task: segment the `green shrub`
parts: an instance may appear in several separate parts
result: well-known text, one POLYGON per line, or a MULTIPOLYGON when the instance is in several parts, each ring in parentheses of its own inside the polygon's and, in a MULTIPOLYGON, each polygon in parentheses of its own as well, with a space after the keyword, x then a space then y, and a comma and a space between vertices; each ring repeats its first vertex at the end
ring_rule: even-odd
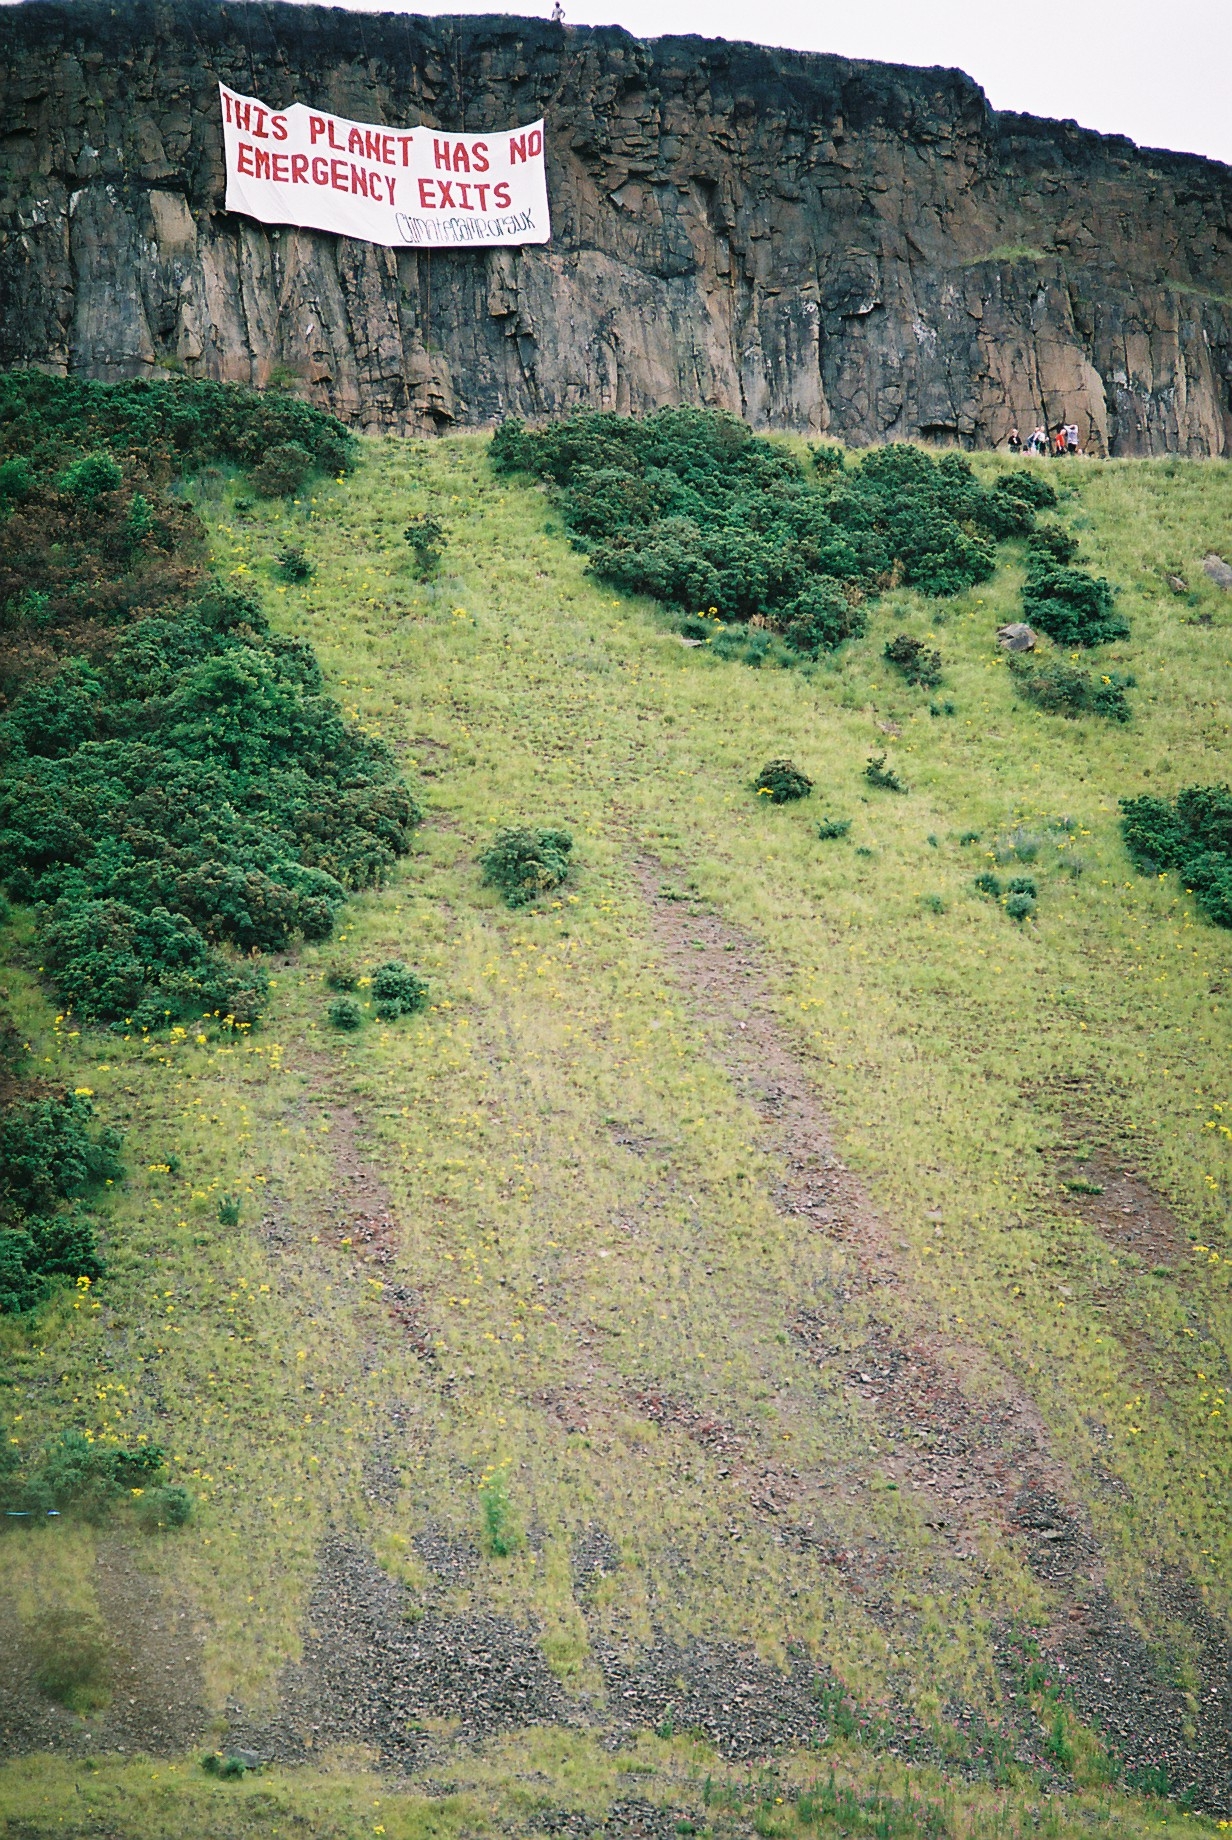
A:
POLYGON ((105 1267, 98 1251, 95 1228, 87 1218, 73 1215, 55 1215, 48 1217, 28 1216, 9 1226, 0 1226, 0 1314, 16 1314, 34 1309, 49 1297, 57 1279, 75 1280, 82 1277, 93 1280, 103 1275, 105 1267))
POLYGON ((437 568, 445 547, 446 535, 444 527, 436 517, 426 513, 414 515, 404 533, 405 541, 411 546, 420 578, 427 579, 437 568))
POLYGON ((61 1091, 26 1095, 11 1100, 0 1115, 0 1204, 11 1213, 36 1214, 54 1208, 60 1201, 78 1198, 93 1185, 118 1178, 123 1172, 119 1154, 121 1139, 110 1127, 93 1136, 89 1128, 95 1112, 87 1096, 61 1091))
MULTIPOLYGON (((491 458, 497 472, 532 472, 553 483, 570 537, 589 554, 591 571, 603 580, 685 610, 709 608, 730 623, 760 618, 783 633, 796 653, 813 657, 863 630, 862 598, 896 577, 928 594, 950 594, 987 578, 995 568, 995 540, 1030 528, 1031 513, 1021 500, 982 489, 964 458, 951 453, 938 460, 907 444, 869 451, 858 467, 847 467, 839 450, 824 450, 811 476, 793 455, 754 436, 734 418, 713 410, 665 409, 640 420, 604 413, 581 413, 534 433, 507 422, 492 441, 491 458)), ((729 655, 749 658, 728 642, 729 655)))
POLYGON ((136 1506, 136 1517, 146 1532, 176 1530, 186 1525, 193 1512, 193 1498, 187 1489, 180 1485, 164 1484, 144 1491, 136 1506))
POLYGON ((326 970, 325 979, 327 987, 338 992, 351 993, 358 987, 358 973, 352 964, 342 962, 335 962, 326 970))
POLYGON ((1020 655, 1010 655, 1008 661, 1018 692, 1042 710, 1074 719, 1087 714, 1122 723, 1130 721, 1132 712, 1125 691, 1135 686, 1135 679, 1130 674, 1112 673, 1095 675, 1056 657, 1037 664, 1020 655))
POLYGON ((1057 493, 1050 482, 1039 474, 1028 470, 1017 470, 1002 476, 996 483, 995 491, 1016 497, 1036 510, 1054 508, 1058 502, 1057 493))
POLYGON ((883 655, 886 660, 899 670, 909 684, 931 688, 937 687, 941 681, 941 656, 939 651, 928 648, 925 643, 906 634, 900 634, 885 645, 883 655))
POLYGON ((1062 646, 1092 647, 1129 636, 1129 623, 1113 609, 1113 590, 1106 580, 1053 562, 1049 557, 1036 554, 1029 559, 1028 574, 1022 597, 1024 619, 1062 646))
POLYGON ((314 469, 313 456, 302 443, 292 440, 272 446, 252 472, 252 483, 257 492, 264 497, 290 496, 299 490, 314 469))
POLYGON ((503 1472, 498 1472, 485 1483, 480 1492, 485 1544, 489 1554, 498 1557, 509 1557, 520 1544, 509 1498, 506 1479, 503 1472))
POLYGON ((1017 876, 1009 879, 1006 885, 1006 892, 1011 895, 1025 895, 1032 900, 1036 900, 1038 893, 1037 883, 1030 877, 1017 876))
POLYGON ((753 788, 760 796, 769 798, 773 804, 778 805, 797 800, 809 795, 813 789, 813 781, 798 768, 789 758, 776 758, 766 763, 753 783, 753 788))
POLYGON ((362 1011, 358 1002, 348 997, 340 997, 329 1007, 328 1014, 329 1021, 335 1028, 347 1032, 358 1030, 362 1022, 362 1011))
POLYGON ((305 584, 314 578, 316 571, 315 566, 309 559, 301 546, 288 544, 281 549, 278 556, 278 573, 283 581, 293 584, 305 584))
POLYGON ((851 819, 842 820, 823 820, 818 825, 817 832, 819 839, 824 840, 838 839, 848 835, 851 828, 851 819))
POLYGON ((905 793, 910 790, 894 769, 885 767, 886 754, 869 757, 864 770, 864 776, 873 787, 899 793, 905 793))
POLYGON ((1079 546, 1076 540, 1060 525, 1053 522, 1036 525, 1027 542, 1028 557, 1032 563, 1066 565, 1072 562, 1078 553, 1079 546))
POLYGON ((68 467, 59 479, 60 490, 92 503, 103 493, 118 490, 122 483, 122 470, 110 453, 99 452, 86 455, 68 467))
POLYGON ((96 1523, 105 1519, 124 1501, 139 1501, 146 1491, 165 1486, 166 1463, 163 1448, 154 1444, 126 1447, 102 1443, 75 1429, 66 1430, 45 1447, 25 1474, 19 1467, 0 1479, 3 1508, 12 1515, 57 1513, 72 1514, 96 1523))
POLYGON ((248 1023, 260 1014, 269 980, 259 962, 228 959, 217 947, 232 944, 245 953, 285 949, 296 937, 326 938, 349 889, 379 885, 421 816, 383 743, 362 735, 325 694, 318 664, 305 644, 272 636, 255 601, 211 586, 184 607, 136 623, 96 667, 72 660, 50 679, 21 691, 0 723, 0 878, 19 899, 44 905, 39 934, 47 972, 82 1019, 147 1027, 212 1012, 248 1023))
POLYGON ((867 627, 863 610, 850 599, 837 584, 822 580, 805 589, 793 603, 785 630, 786 641, 791 648, 805 656, 817 658, 823 651, 833 650, 845 640, 861 636, 867 627))
POLYGON ((14 455, 0 463, 0 505, 26 499, 35 489, 35 478, 27 459, 19 455, 14 455))
POLYGON ((428 984, 401 961, 389 961, 379 967, 373 976, 371 990, 375 1011, 380 1020, 388 1022, 419 1011, 427 1005, 428 984))
POLYGON ((1037 901, 1030 895, 1025 893, 1008 893, 1004 901, 1004 906, 1009 917, 1020 923, 1035 914, 1037 901))
POLYGON ((1122 833, 1131 859, 1140 871, 1151 875, 1174 870, 1206 916, 1219 926, 1232 927, 1232 787, 1224 783, 1183 788, 1173 801, 1150 795, 1121 801, 1122 833))
POLYGON ((508 827, 497 831, 490 845, 480 856, 484 884, 497 888, 509 906, 517 908, 562 885, 569 873, 572 839, 569 833, 554 828, 508 827))
POLYGON ((355 439, 338 419, 300 399, 271 391, 259 393, 243 386, 170 375, 110 385, 76 377, 57 377, 28 369, 0 375, 0 443, 7 454, 24 457, 38 468, 69 450, 103 446, 115 453, 131 453, 147 470, 168 472, 223 459, 250 468, 279 443, 294 442, 308 451, 314 467, 335 473, 348 470, 356 452, 355 439))
POLYGON ((975 877, 973 885, 978 891, 995 899, 1000 899, 1003 892, 1002 884, 997 876, 990 872, 984 872, 975 877))
POLYGON ((242 1200, 238 1194, 226 1194, 219 1199, 217 1211, 219 1222, 224 1227, 233 1228, 239 1225, 242 1209, 242 1200))
POLYGON ((225 1780, 240 1780, 247 1774, 248 1766, 242 1758, 232 1755, 224 1756, 216 1752, 206 1753, 202 1760, 202 1768, 207 1774, 225 1780))

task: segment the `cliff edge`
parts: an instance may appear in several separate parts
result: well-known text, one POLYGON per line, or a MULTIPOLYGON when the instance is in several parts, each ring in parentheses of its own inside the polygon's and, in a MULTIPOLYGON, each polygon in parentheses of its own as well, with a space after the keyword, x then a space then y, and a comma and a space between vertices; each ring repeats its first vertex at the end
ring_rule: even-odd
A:
POLYGON ((1077 421, 1085 445, 1108 454, 1222 455, 1232 444, 1232 168, 1029 117, 995 113, 967 76, 690 38, 637 41, 619 29, 564 28, 537 19, 374 16, 286 5, 220 6, 197 0, 33 4, 5 10, 0 53, 0 362, 118 379, 163 367, 253 383, 288 382, 359 427, 422 431, 599 406, 634 412, 681 400, 727 407, 753 423, 867 442, 920 436, 985 447, 1040 419, 1077 421), (280 105, 303 100, 363 120, 475 130, 546 117, 554 240, 544 248, 428 253, 393 251, 312 231, 270 228, 226 213, 217 80, 280 105))

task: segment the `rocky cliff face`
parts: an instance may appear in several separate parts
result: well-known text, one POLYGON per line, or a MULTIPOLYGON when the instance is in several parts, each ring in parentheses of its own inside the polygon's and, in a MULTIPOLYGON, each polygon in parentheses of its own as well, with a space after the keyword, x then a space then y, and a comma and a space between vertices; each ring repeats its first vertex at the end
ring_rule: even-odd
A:
POLYGON ((3 12, 0 46, 0 360, 117 379, 164 366, 255 383, 292 382, 360 427, 427 430, 596 406, 635 411, 682 400, 725 406, 757 425, 828 433, 856 442, 920 436, 986 446, 1040 419, 1077 421, 1087 444, 1114 454, 1220 454, 1232 447, 1232 169, 1029 117, 994 114, 967 77, 693 39, 634 40, 617 29, 566 29, 526 18, 418 19, 270 5, 34 3, 3 12), (297 98, 361 120, 476 130, 547 116, 554 241, 546 248, 418 255, 227 215, 216 81, 284 106, 297 98))

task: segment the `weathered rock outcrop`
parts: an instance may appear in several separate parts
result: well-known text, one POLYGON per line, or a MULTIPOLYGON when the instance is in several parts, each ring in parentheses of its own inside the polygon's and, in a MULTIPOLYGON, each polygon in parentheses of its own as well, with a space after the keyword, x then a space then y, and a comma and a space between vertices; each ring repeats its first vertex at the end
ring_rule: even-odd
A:
POLYGON ((415 19, 283 6, 35 1, 0 15, 0 360, 116 379, 162 365, 251 382, 290 381, 359 426, 425 430, 597 405, 636 410, 679 400, 725 405, 757 424, 829 433, 857 442, 918 435, 984 446, 1040 419, 1077 421, 1085 443, 1112 453, 1220 454, 1232 447, 1232 169, 1029 117, 994 113, 966 76, 692 39, 635 40, 618 29, 569 29, 526 18, 415 19), (554 241, 542 249, 431 254, 391 251, 314 232, 272 229, 226 214, 217 79, 282 105, 298 98, 362 120, 473 129, 547 116, 554 241))

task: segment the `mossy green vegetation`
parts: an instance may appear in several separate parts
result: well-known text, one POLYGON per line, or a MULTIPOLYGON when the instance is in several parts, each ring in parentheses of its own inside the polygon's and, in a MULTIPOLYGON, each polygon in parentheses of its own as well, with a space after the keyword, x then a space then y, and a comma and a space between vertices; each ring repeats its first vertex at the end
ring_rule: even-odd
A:
MULTIPOLYGON (((1198 462, 1021 467, 976 456, 976 480, 1042 476, 1092 576, 1112 582, 1129 629, 1101 661, 1138 679, 1130 725, 1028 705, 994 640, 1021 605, 1026 539, 1000 538, 995 571, 940 602, 901 582, 866 598, 867 632, 816 658, 750 666, 681 642, 676 620, 595 580, 534 485, 493 475, 485 439, 364 443, 354 475, 242 510, 246 477, 219 467, 193 494, 221 579, 260 589, 274 638, 310 644, 347 719, 423 780, 426 817, 384 883, 351 896, 333 934, 278 955, 261 1026, 237 1035, 179 1027, 115 1034, 80 1028, 51 1001, 25 910, 6 935, 10 1000, 34 1073, 91 1097, 99 1120, 124 1131, 126 1169, 101 1218, 106 1278, 0 1330, 13 1386, 6 1423, 24 1462, 70 1424, 128 1450, 155 1431, 196 1506, 174 1538, 150 1542, 162 1587, 202 1629, 201 1690, 221 1750, 226 1706, 267 1717, 301 1648, 321 1542, 330 1526, 353 1526, 419 1612, 494 1613, 531 1632, 584 1728, 533 1728, 472 1744, 438 1730, 422 1784, 391 1786, 372 1753, 339 1745, 307 1767, 214 1781, 194 1762, 21 1760, 0 1771, 0 1810, 33 1833, 244 1833, 300 1822, 318 1834, 559 1831, 559 1815, 642 1796, 701 1833, 732 1819, 765 1834, 926 1831, 938 1808, 952 1835, 1209 1832, 1203 1817, 1119 1788, 1106 1742, 1043 1684, 1005 1687, 990 1648, 1004 1620, 1046 1632, 1059 1600, 992 1516, 957 1544, 895 1429, 848 1380, 877 1338, 953 1352, 971 1411, 1020 1388, 1092 1529, 1111 1601, 1152 1628, 1160 1575, 1186 1574, 1213 1615, 1228 1615, 1228 1186, 1226 940, 1171 873, 1138 875, 1121 836, 1120 801, 1218 784, 1229 737, 1226 600, 1192 568, 1230 522, 1232 475, 1198 462), (868 1185, 887 1230, 895 1282, 870 1284, 838 1223, 782 1214, 761 1110, 725 1064, 720 1036, 667 945, 648 889, 670 888, 697 964, 723 956, 715 916, 764 963, 777 1031, 805 1063, 834 1121, 835 1149, 868 1185), (662 1718, 611 1752, 584 1721, 604 1718, 600 1649, 639 1654, 659 1632, 785 1663, 798 1651, 841 1686, 853 1729, 753 1772, 662 1718), (495 832, 530 820, 569 830, 569 879, 512 909, 481 868, 495 832), (328 1008, 397 959, 429 985, 414 1019, 334 1030, 328 1008), (1099 1207, 1102 1157, 1167 1201, 1171 1236, 1136 1252, 1099 1207), (379 1262, 340 1207, 360 1163, 379 1174, 393 1231, 379 1262), (949 716, 887 665, 883 648, 900 633, 942 650, 949 716), (1039 1763, 981 1755, 958 1706, 995 1728, 1013 1703, 1039 1763), (815 784, 814 798, 780 805, 749 792, 760 762, 786 756, 815 784), (860 1738, 907 1708, 935 1751, 912 1763, 860 1738), (426 582, 402 534, 420 512, 448 521, 447 555, 426 582), (428 1531, 475 1547, 475 1571, 442 1585, 423 1556, 428 1531), (1036 884, 1028 924, 973 886, 982 874, 1036 884), (595 1525, 608 1530, 610 1557, 584 1574, 574 1558, 595 1525), (293 541, 316 568, 306 583, 281 580, 277 555, 293 541), (864 776, 879 755, 911 790, 896 797, 864 776), (796 1329, 806 1312, 835 1354, 808 1357, 796 1329), (1166 590, 1166 571, 1198 581, 1190 597, 1166 590), (367 1466, 382 1453, 393 1479, 376 1489, 367 1466)), ((8 1536, 4 1571, 22 1641, 59 1605, 97 1619, 102 1536, 81 1520, 8 1536)), ((1171 1668, 1190 1680, 1192 1633, 1170 1624, 1171 1668)))

